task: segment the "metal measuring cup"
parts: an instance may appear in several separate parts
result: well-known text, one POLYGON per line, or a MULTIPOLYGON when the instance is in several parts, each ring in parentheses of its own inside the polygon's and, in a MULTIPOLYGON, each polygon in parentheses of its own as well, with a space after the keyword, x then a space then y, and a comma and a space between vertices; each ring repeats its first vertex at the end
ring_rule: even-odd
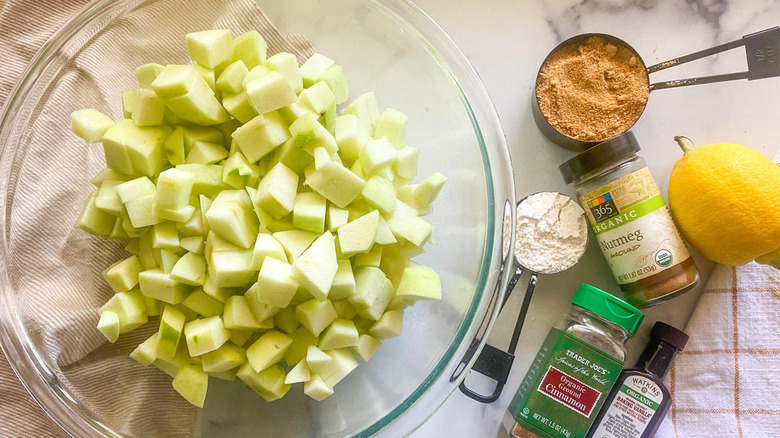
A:
MULTIPOLYGON (((465 379, 458 388, 467 396, 482 403, 492 403, 498 399, 508 378, 514 358, 514 354, 536 285, 540 274, 554 274, 565 271, 575 265, 581 258, 584 253, 588 243, 588 234, 586 229, 586 239, 583 245, 582 251, 574 261, 567 265, 558 267, 554 270, 535 271, 524 266, 523 261, 518 259, 517 252, 513 250, 513 267, 514 272, 509 282, 508 287, 499 311, 504 307, 524 271, 529 271, 531 274, 510 342, 508 351, 501 350, 489 344, 486 344, 471 369, 488 377, 497 383, 491 395, 480 394, 467 387, 465 379)), ((516 211, 527 200, 531 197, 544 192, 536 192, 526 196, 516 204, 516 211)), ((516 241, 515 246, 525 245, 525 242, 516 241)), ((551 193, 570 198, 557 192, 545 192, 551 193)))
MULTIPOLYGON (((542 67, 558 51, 567 46, 584 43, 588 38, 598 37, 616 46, 627 49, 634 54, 642 66, 647 76, 648 92, 663 89, 744 79, 752 80, 780 76, 780 26, 771 28, 744 36, 740 39, 653 65, 649 67, 635 49, 623 40, 611 35, 599 33, 588 33, 575 36, 566 40, 555 47, 544 60, 542 67), (743 46, 746 52, 748 71, 667 81, 650 84, 649 74, 743 46)), ((559 131, 551 125, 540 109, 536 86, 535 84, 532 106, 532 111, 535 122, 545 136, 560 146, 580 152, 609 139, 607 138, 594 141, 582 141, 569 136, 559 131)), ((617 135, 630 130, 640 117, 647 105, 646 100, 642 109, 627 129, 617 135)), ((537 85, 542 66, 541 65, 537 75, 537 85)))

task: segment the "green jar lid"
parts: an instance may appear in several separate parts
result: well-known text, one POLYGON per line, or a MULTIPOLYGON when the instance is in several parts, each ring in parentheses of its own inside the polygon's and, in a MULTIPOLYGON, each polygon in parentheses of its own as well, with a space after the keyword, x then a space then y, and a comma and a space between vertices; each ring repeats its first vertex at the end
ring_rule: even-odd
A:
POLYGON ((631 335, 635 334, 644 318, 642 311, 622 300, 602 290, 590 285, 582 283, 579 287, 576 292, 571 301, 572 304, 597 314, 605 319, 618 325, 628 331, 631 335))

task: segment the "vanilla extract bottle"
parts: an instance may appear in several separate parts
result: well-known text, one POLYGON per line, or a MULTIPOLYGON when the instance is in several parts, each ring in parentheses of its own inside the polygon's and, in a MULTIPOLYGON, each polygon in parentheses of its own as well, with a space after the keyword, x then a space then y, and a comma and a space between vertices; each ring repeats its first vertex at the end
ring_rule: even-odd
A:
POLYGON ((671 396, 663 381, 670 368, 675 355, 683 349, 688 340, 687 334, 663 322, 657 322, 651 332, 650 340, 634 368, 623 370, 585 438, 652 438, 663 420, 671 404, 671 396))

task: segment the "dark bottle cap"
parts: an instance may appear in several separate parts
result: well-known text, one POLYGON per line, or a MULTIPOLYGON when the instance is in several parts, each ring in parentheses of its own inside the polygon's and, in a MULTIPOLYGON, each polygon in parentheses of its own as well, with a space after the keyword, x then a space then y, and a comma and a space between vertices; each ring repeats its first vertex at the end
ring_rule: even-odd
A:
POLYGON ((597 169, 601 168, 629 157, 640 150, 639 145, 634 135, 630 130, 625 133, 603 142, 599 143, 560 165, 559 169, 566 183, 569 184, 581 177, 597 169))
POLYGON ((672 326, 660 321, 657 321, 651 331, 650 336, 651 340, 658 340, 667 343, 679 351, 682 351, 687 343, 689 336, 682 331, 672 326))

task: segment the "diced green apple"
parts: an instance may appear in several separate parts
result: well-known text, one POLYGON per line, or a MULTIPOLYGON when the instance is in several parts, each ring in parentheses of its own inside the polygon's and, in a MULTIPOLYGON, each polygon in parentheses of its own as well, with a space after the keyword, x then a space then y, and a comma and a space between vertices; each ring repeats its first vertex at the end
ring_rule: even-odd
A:
POLYGON ((170 273, 172 279, 191 286, 202 286, 205 280, 206 271, 207 267, 205 258, 200 255, 188 252, 177 261, 170 273))
POLYGON ((250 248, 255 241, 258 228, 258 223, 253 210, 252 202, 245 190, 223 190, 216 197, 209 208, 206 217, 210 228, 217 236, 243 248, 250 248))
POLYGON ((285 77, 293 91, 293 92, 297 94, 301 92, 303 88, 303 84, 300 70, 298 66, 296 57, 292 53, 280 52, 268 58, 264 65, 271 70, 277 71, 285 77))
POLYGON ((394 213, 396 205, 396 198, 395 189, 392 182, 380 176, 373 176, 367 181, 362 193, 363 196, 371 207, 375 208, 381 212, 384 216, 389 216, 394 213))
POLYGON ((183 306, 205 317, 220 316, 224 314, 224 304, 204 292, 202 288, 198 287, 193 290, 182 303, 183 306))
POLYGON ((261 64, 266 60, 267 44, 261 35, 256 31, 252 30, 236 37, 233 40, 233 56, 235 60, 240 60, 245 64, 247 68, 251 69, 261 64))
POLYGON ((319 236, 315 233, 298 230, 288 230, 273 233, 273 237, 279 241, 287 254, 289 260, 295 261, 319 236))
POLYGON ((240 367, 240 366, 247 362, 246 351, 243 347, 227 342, 216 350, 206 353, 202 357, 202 365, 203 371, 210 373, 216 373, 223 372, 240 367))
POLYGON ((245 90, 250 102, 257 113, 261 115, 274 111, 293 103, 299 100, 286 77, 277 71, 271 71, 263 75, 246 83, 245 90))
POLYGON ((357 97, 345 108, 344 113, 347 114, 352 114, 358 117, 367 132, 373 132, 376 122, 379 117, 379 112, 375 94, 372 92, 367 92, 357 97))
POLYGON ((259 233, 257 237, 253 251, 252 264, 252 268, 259 271, 263 264, 264 260, 268 257, 274 258, 281 261, 287 262, 287 256, 281 244, 271 234, 259 233))
POLYGON ((327 84, 335 96, 336 102, 337 104, 341 104, 345 102, 349 99, 349 88, 344 73, 343 69, 341 66, 334 64, 327 68, 324 73, 320 76, 320 80, 327 84))
POLYGON ((326 82, 318 82, 301 91, 298 101, 309 108, 315 113, 321 115, 336 104, 336 97, 326 82))
POLYGON ((135 68, 135 74, 140 88, 151 90, 151 84, 154 80, 165 67, 161 65, 156 63, 148 63, 135 68))
POLYGON ((309 380, 304 383, 304 393, 311 398, 317 401, 321 401, 328 397, 334 393, 333 389, 325 384, 325 383, 318 374, 311 375, 309 380))
POLYGON ((321 300, 313 299, 296 306, 296 315, 301 324, 315 336, 317 336, 335 320, 337 316, 332 304, 329 300, 321 300))
POLYGON ((399 111, 389 108, 388 107, 377 120, 373 135, 375 139, 385 138, 394 146, 399 149, 406 145, 406 126, 408 117, 399 111))
POLYGON ((114 292, 124 292, 133 289, 138 283, 138 274, 143 270, 139 260, 135 255, 116 262, 103 271, 103 276, 106 280, 114 292))
POLYGON ((282 360, 287 350, 293 341, 290 337, 276 330, 269 330, 250 346, 246 350, 246 356, 249 363, 256 372, 259 372, 282 360))
MULTIPOLYGON (((208 264, 208 276, 215 284, 223 288, 228 288, 245 286, 250 283, 256 271, 252 267, 252 250, 241 250, 239 251, 228 251, 212 252, 208 264)), ((204 290, 207 284, 204 283, 204 290)))
POLYGON ((331 59, 319 53, 315 53, 300 67, 300 71, 303 82, 303 86, 308 88, 318 82, 330 66, 334 65, 335 62, 331 59))
POLYGON ((71 130, 77 135, 89 143, 95 143, 100 142, 102 137, 111 126, 114 125, 114 121, 108 116, 101 112, 95 109, 85 109, 74 111, 71 115, 71 130))
POLYGON ((345 256, 349 256, 359 253, 365 253, 369 251, 375 242, 380 218, 379 212, 375 210, 356 219, 339 228, 337 232, 339 238, 340 250, 345 256))
POLYGON ((287 375, 285 379, 285 384, 291 384, 305 382, 309 381, 311 377, 311 374, 306 361, 300 361, 293 367, 287 375))
POLYGON ((210 30, 188 33, 185 37, 187 49, 192 60, 208 68, 212 68, 233 56, 233 38, 230 29, 214 29, 210 30))
POLYGON ((251 367, 248 362, 240 367, 236 376, 265 400, 271 402, 279 399, 285 395, 290 389, 290 385, 284 383, 286 376, 284 369, 278 365, 273 365, 258 373, 251 367))
POLYGON ((331 300, 336 301, 345 299, 351 296, 355 291, 355 280, 350 261, 346 259, 338 260, 338 266, 328 297, 331 300))
POLYGON ((295 314, 295 307, 291 306, 287 306, 281 310, 273 318, 273 323, 276 328, 280 329, 289 334, 294 332, 300 325, 295 314))
POLYGON ((349 163, 354 163, 358 158, 369 136, 365 126, 355 114, 345 114, 336 118, 335 123, 335 137, 342 159, 349 163))
POLYGON ((262 178, 258 186, 256 202, 267 212, 277 219, 285 216, 291 212, 294 206, 298 183, 298 175, 283 164, 278 163, 262 178))
POLYGON ((157 333, 155 333, 141 343, 130 353, 130 357, 132 358, 144 366, 149 366, 157 359, 156 355, 157 343, 157 333))
POLYGON ((202 408, 204 404, 208 387, 208 374, 199 367, 194 365, 186 365, 180 368, 173 380, 172 385, 175 390, 190 403, 197 407, 202 408))
POLYGON ((97 326, 98 330, 103 334, 110 343, 114 343, 118 339, 120 332, 120 321, 118 315, 110 310, 101 312, 97 326))
POLYGON ((312 113, 305 113, 297 119, 290 125, 289 130, 294 143, 298 147, 313 155, 313 151, 319 147, 324 147, 330 155, 338 152, 338 146, 335 138, 317 119, 312 113))
POLYGON ((292 266, 292 276, 316 298, 322 300, 328 296, 332 283, 338 269, 338 266, 333 235, 329 232, 325 232, 318 238, 311 245, 300 257, 295 260, 292 266))
POLYGON ((217 90, 222 92, 239 93, 243 91, 243 81, 246 75, 249 71, 244 62, 239 59, 227 66, 219 75, 215 84, 217 90))
POLYGON ((224 307, 224 311, 222 316, 225 327, 231 330, 258 330, 262 328, 261 324, 257 320, 250 309, 246 299, 243 295, 236 295, 228 297, 224 307))
POLYGON ((191 286, 173 280, 168 274, 157 268, 143 271, 139 274, 140 291, 147 296, 171 304, 177 304, 182 302, 191 291, 191 286))
POLYGON ((400 336, 402 331, 403 315, 403 310, 392 310, 384 313, 374 325, 369 329, 369 334, 379 340, 400 336))
POLYGON ((265 303, 276 307, 283 308, 289 304, 298 288, 298 282, 292 275, 294 271, 292 266, 284 261, 269 257, 265 259, 259 272, 258 277, 257 286, 259 290, 258 299, 265 303))
POLYGON ((160 321, 160 325, 157 334, 155 357, 168 361, 174 361, 181 340, 186 318, 185 314, 173 306, 167 304, 164 309, 160 321))
POLYGON ((306 178, 305 185, 321 195, 340 208, 343 208, 350 204, 361 192, 365 185, 365 181, 337 162, 329 162, 318 169, 310 176, 306 178))
POLYGON ((138 90, 138 99, 132 115, 132 120, 136 126, 154 126, 162 124, 165 110, 165 104, 157 95, 153 90, 142 88, 138 90))
POLYGON ((318 347, 322 350, 328 350, 356 346, 358 343, 358 338, 359 334, 353 322, 345 319, 336 319, 322 334, 318 347))
POLYGON ((293 225, 298 229, 309 231, 316 233, 322 233, 325 228, 325 222, 327 209, 326 200, 320 194, 309 192, 304 192, 296 194, 293 210, 293 225))
POLYGON ((229 121, 229 116, 217 99, 213 91, 206 81, 192 65, 167 65, 152 83, 152 87, 157 94, 173 112, 176 116, 193 123, 209 126, 229 121))
POLYGON ((300 327, 288 335, 293 339, 293 341, 285 355, 284 359, 287 364, 294 364, 298 363, 306 358, 307 353, 309 346, 315 346, 318 344, 319 338, 313 335, 304 327, 300 327))
POLYGON ((131 331, 147 322, 148 318, 146 312, 146 308, 140 292, 135 289, 130 291, 117 293, 112 296, 110 300, 99 309, 99 314, 108 311, 117 315, 119 320, 119 333, 125 333, 131 331))
POLYGON ((366 362, 368 362, 373 355, 378 349, 381 345, 381 341, 367 334, 360 334, 358 340, 357 345, 353 346, 351 350, 356 356, 366 362))
POLYGON ((214 316, 209 318, 197 319, 186 323, 184 329, 184 333, 189 353, 192 357, 199 356, 219 348, 229 339, 230 334, 224 326, 219 316, 214 316))

